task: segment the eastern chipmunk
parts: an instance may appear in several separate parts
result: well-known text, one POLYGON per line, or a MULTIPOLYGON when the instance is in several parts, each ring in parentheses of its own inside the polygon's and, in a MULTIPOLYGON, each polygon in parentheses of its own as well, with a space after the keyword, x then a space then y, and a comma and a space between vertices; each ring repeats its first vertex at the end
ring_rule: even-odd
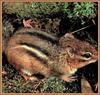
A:
POLYGON ((47 78, 47 77, 52 76, 56 76, 66 81, 73 81, 73 77, 69 77, 77 71, 77 69, 94 62, 97 61, 98 57, 97 51, 93 46, 86 42, 81 41, 77 39, 72 35, 67 33, 65 35, 58 39, 58 38, 51 35, 47 33, 42 31, 38 31, 33 28, 23 28, 19 30, 11 37, 11 38, 8 43, 8 45, 6 49, 6 53, 9 63, 13 65, 21 74, 25 79, 26 80, 35 80, 39 79, 35 76, 38 74, 42 75, 47 78))

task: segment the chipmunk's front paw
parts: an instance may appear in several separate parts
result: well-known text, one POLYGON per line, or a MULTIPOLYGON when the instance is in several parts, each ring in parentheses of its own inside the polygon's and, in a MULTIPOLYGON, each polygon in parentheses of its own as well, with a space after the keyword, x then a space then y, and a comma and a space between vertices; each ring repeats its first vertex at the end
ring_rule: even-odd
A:
POLYGON ((72 82, 76 80, 77 76, 70 76, 64 75, 60 77, 62 78, 60 79, 62 79, 67 82, 72 82))

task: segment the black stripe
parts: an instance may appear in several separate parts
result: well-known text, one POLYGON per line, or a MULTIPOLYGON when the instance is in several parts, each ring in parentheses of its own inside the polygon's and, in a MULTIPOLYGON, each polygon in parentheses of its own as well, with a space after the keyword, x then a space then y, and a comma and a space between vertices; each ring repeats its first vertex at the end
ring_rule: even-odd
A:
MULTIPOLYGON (((20 32, 15 34, 18 35, 26 35, 27 34, 31 36, 37 36, 42 39, 50 41, 53 43, 58 43, 58 38, 52 36, 46 33, 35 32, 31 32, 27 31, 25 32, 20 32)), ((41 30, 41 32, 42 32, 42 31, 41 30)))
POLYGON ((33 48, 38 49, 36 50, 43 52, 41 53, 45 53, 43 54, 48 56, 49 55, 50 55, 48 51, 47 53, 47 51, 43 49, 38 46, 36 46, 30 43, 24 43, 26 42, 22 43, 18 43, 18 44, 23 45, 25 45, 31 48, 33 48))
POLYGON ((47 60, 40 57, 33 52, 29 50, 25 50, 26 53, 33 57, 34 57, 41 62, 46 65, 47 65, 47 60))

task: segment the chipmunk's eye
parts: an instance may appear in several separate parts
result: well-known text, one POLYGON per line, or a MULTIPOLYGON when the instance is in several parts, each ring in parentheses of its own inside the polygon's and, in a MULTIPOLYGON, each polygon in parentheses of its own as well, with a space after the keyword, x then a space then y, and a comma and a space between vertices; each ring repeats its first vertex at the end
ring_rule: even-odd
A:
POLYGON ((89 52, 86 52, 86 53, 82 55, 82 57, 89 58, 93 55, 89 52))

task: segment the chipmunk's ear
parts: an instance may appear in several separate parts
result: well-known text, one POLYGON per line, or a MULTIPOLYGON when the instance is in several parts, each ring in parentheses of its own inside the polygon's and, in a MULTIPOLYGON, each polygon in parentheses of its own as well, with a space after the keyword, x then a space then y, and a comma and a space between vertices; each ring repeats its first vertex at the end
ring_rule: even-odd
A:
POLYGON ((68 47, 67 50, 67 52, 71 59, 72 58, 74 57, 73 49, 70 47, 68 47))

